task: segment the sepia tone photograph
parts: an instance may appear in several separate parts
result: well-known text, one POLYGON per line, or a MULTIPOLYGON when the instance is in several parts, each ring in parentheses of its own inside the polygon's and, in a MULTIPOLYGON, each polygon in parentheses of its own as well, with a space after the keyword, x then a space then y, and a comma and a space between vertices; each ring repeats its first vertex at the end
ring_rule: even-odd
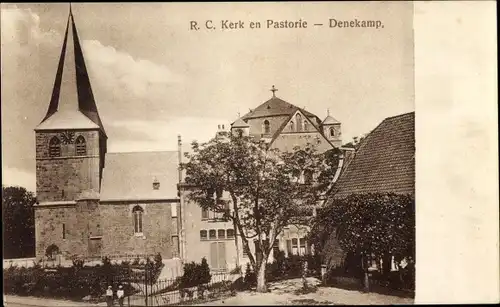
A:
POLYGON ((416 117, 414 4, 410 2, 268 3, 113 3, 1 4, 2 209, 4 306, 157 306, 180 305, 315 305, 416 304, 416 269, 418 261, 416 231, 416 117))

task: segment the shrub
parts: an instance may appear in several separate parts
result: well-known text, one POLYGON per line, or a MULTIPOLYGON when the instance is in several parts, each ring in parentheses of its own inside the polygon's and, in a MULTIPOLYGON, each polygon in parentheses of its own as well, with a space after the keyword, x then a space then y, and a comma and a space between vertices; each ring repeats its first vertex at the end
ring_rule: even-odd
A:
POLYGON ((154 258, 155 267, 156 266, 158 267, 162 265, 162 257, 160 253, 157 253, 154 258))
POLYGON ((241 272, 241 266, 237 266, 229 272, 231 273, 229 274, 241 274, 242 270, 241 272))
POLYGON ((136 266, 140 264, 140 258, 138 257, 136 257, 132 263, 132 265, 135 265, 136 266))
POLYGON ((211 278, 210 270, 207 262, 206 258, 202 258, 200 265, 194 262, 184 264, 184 272, 181 278, 181 288, 185 288, 197 286, 201 284, 205 284, 210 282, 211 278))
POLYGON ((249 285, 247 286, 252 286, 256 284, 256 275, 251 268, 251 267, 250 263, 247 263, 244 280, 245 284, 249 285))
POLYGON ((84 260, 82 259, 74 258, 76 259, 72 259, 72 263, 74 268, 77 270, 79 270, 83 268, 84 266, 84 260))

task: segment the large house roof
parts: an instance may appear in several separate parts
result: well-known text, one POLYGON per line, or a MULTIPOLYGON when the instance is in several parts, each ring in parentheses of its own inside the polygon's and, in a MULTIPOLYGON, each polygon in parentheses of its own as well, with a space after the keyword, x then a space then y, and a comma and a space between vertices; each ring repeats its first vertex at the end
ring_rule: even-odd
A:
POLYGON ((414 195, 415 185, 415 114, 413 112, 387 118, 378 125, 361 143, 353 158, 346 168, 336 184, 333 197, 340 198, 356 193, 382 193, 389 192, 414 195))
POLYGON ((89 129, 98 128, 105 134, 104 128, 98 113, 91 86, 81 46, 72 13, 70 8, 67 25, 51 98, 47 112, 44 118, 35 130, 70 129, 89 129))
POLYGON ((101 201, 137 201, 168 200, 177 199, 178 170, 179 164, 177 151, 166 151, 164 152, 142 152, 120 153, 107 153, 106 156, 101 189, 101 201), (160 185, 158 190, 153 189, 153 182, 156 180, 160 185))
MULTIPOLYGON (((242 119, 245 120, 253 118, 267 117, 272 116, 278 116, 280 115, 287 116, 294 113, 298 107, 294 106, 294 105, 283 100, 275 96, 260 105, 243 116, 242 119)), ((304 115, 310 117, 316 117, 315 115, 305 110, 301 109, 304 115)))

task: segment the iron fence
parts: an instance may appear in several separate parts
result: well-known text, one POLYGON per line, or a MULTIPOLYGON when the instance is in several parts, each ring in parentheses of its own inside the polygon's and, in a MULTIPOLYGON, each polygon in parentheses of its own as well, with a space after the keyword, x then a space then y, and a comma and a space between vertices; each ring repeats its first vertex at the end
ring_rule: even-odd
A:
POLYGON ((202 302, 209 299, 218 297, 231 292, 231 286, 233 279, 237 276, 222 272, 211 273, 211 277, 210 282, 191 287, 184 287, 182 284, 182 278, 178 277, 173 279, 154 280, 149 278, 148 274, 145 275, 145 279, 141 282, 130 280, 127 288, 131 289, 132 293, 126 293, 126 297, 125 301, 128 306, 163 306, 183 304, 191 304, 197 302, 202 302))

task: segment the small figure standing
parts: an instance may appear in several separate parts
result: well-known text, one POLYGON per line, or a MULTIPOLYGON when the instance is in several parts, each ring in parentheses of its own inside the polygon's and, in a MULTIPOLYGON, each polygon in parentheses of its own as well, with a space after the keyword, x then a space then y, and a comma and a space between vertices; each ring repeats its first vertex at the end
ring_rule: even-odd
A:
POLYGON ((106 302, 109 307, 113 306, 113 293, 112 286, 108 286, 107 290, 106 291, 106 302))
POLYGON ((123 307, 124 299, 124 292, 123 287, 124 286, 120 285, 118 290, 117 291, 117 296, 119 304, 120 307, 123 307))

